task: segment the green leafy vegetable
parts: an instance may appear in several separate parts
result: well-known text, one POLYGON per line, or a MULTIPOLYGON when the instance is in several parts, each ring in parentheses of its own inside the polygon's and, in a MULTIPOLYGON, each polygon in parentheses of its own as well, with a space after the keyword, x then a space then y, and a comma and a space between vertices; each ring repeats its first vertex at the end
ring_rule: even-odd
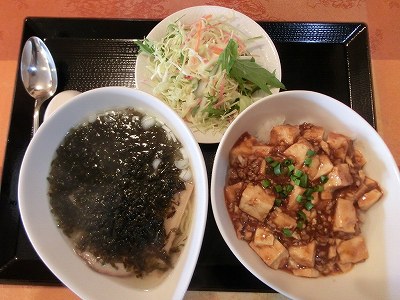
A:
POLYGON ((226 47, 222 53, 220 55, 218 59, 218 63, 226 70, 229 75, 231 71, 231 70, 237 59, 239 55, 238 54, 238 44, 232 39, 230 39, 226 47))
POLYGON ((141 41, 137 40, 133 42, 138 46, 139 46, 140 50, 148 54, 153 55, 155 51, 154 48, 153 44, 150 41, 146 39, 142 40, 144 41, 141 41))
POLYGON ((278 88, 285 89, 285 86, 276 78, 275 73, 270 72, 256 63, 254 58, 242 58, 238 56, 238 44, 232 39, 230 39, 226 47, 219 57, 218 62, 231 78, 238 82, 240 87, 243 89, 246 81, 253 83, 259 88, 268 94, 272 94, 271 88, 278 88))

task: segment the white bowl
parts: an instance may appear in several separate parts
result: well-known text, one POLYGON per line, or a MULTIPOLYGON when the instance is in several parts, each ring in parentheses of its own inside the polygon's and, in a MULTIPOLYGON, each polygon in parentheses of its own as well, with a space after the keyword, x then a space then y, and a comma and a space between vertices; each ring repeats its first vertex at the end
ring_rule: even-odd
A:
POLYGON ((216 154, 212 173, 211 188, 211 200, 214 216, 219 229, 225 241, 240 262, 259 279, 267 285, 290 298, 300 299, 400 299, 399 275, 400 271, 400 236, 399 232, 400 226, 400 181, 399 170, 389 150, 379 135, 364 119, 351 109, 340 102, 325 95, 308 91, 288 91, 264 98, 245 110, 230 126, 222 139, 216 154), (298 124, 308 122, 322 126, 327 130, 345 134, 355 139, 355 144, 362 152, 367 160, 364 170, 371 178, 378 181, 384 193, 384 197, 367 212, 365 222, 361 227, 368 247, 369 257, 365 262, 355 265, 350 272, 340 275, 312 279, 296 277, 283 271, 270 269, 244 241, 238 240, 224 202, 224 187, 226 183, 229 151, 240 135, 247 131, 252 134, 257 134, 259 129, 267 122, 275 123, 284 119, 285 123, 298 124))
POLYGON ((43 120, 46 121, 52 114, 66 103, 73 99, 76 96, 80 94, 80 92, 75 90, 67 90, 59 93, 54 96, 50 101, 46 109, 43 120))
POLYGON ((21 167, 19 183, 19 206, 23 223, 29 238, 38 254, 51 271, 69 288, 83 299, 178 299, 182 298, 188 286, 195 267, 201 246, 206 222, 208 199, 208 186, 207 175, 203 157, 200 149, 190 130, 176 113, 160 101, 152 96, 140 91, 128 88, 116 87, 109 87, 92 90, 79 95, 52 114, 46 122, 42 124, 29 145, 21 167), (161 284, 154 288, 147 290, 140 287, 140 282, 132 286, 130 279, 117 278, 97 273, 87 266, 82 259, 77 256, 63 234, 57 227, 49 206, 47 177, 52 159, 56 150, 70 128, 79 124, 93 114, 107 110, 130 107, 142 110, 164 122, 175 134, 185 148, 191 162, 195 183, 193 217, 188 239, 173 270, 161 284))
MULTIPOLYGON (((245 36, 250 37, 260 37, 252 42, 249 46, 248 50, 255 58, 257 63, 271 72, 275 70, 277 79, 281 80, 281 66, 278 53, 272 40, 263 28, 256 22, 244 14, 229 8, 218 6, 195 6, 180 10, 168 16, 155 26, 146 37, 152 41, 157 41, 162 39, 166 34, 168 25, 179 20, 185 24, 189 24, 205 15, 211 14, 215 16, 224 15, 233 17, 229 24, 234 27, 245 36)), ((149 56, 142 53, 138 55, 135 71, 135 79, 137 88, 151 94, 153 93, 153 83, 150 78, 152 74, 147 68, 149 61, 149 56)), ((216 143, 221 140, 224 130, 218 132, 212 131, 202 132, 192 127, 195 137, 199 143, 216 143)), ((270 91, 273 93, 278 93, 279 89, 275 88, 270 91)), ((263 92, 264 97, 267 94, 263 92)))

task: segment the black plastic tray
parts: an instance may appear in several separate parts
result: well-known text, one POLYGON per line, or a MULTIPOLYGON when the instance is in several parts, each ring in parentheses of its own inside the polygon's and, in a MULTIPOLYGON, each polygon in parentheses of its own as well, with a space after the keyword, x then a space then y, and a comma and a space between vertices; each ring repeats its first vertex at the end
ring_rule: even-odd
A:
MULTIPOLYGON (((260 24, 272 38, 280 55, 282 68, 282 80, 288 90, 300 89, 317 91, 338 99, 356 111, 375 127, 375 118, 367 28, 365 24, 355 23, 289 23, 261 22, 260 24)), ((134 72, 137 50, 132 39, 143 38, 159 21, 139 20, 32 18, 26 18, 21 45, 32 35, 40 36, 45 42, 53 55, 58 69, 59 81, 58 92, 71 89, 83 91, 98 87, 114 85, 134 87, 134 72)), ((10 128, 7 145, 2 179, 0 205, 0 283, 60 285, 59 281, 44 265, 31 246, 20 220, 18 208, 17 189, 20 164, 31 136, 33 102, 25 91, 19 76, 17 76, 10 128)), ((275 292, 257 279, 241 265, 225 244, 216 226, 210 204, 203 244, 196 268, 189 289, 195 290, 244 291, 275 292)), ((217 145, 201 145, 206 162, 208 173, 210 179, 212 166, 217 145)))

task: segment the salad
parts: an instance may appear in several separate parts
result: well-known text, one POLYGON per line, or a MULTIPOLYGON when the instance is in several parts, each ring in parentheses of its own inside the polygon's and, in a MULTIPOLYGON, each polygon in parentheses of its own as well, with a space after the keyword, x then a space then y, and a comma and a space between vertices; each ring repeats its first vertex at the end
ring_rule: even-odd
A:
POLYGON ((220 130, 226 128, 237 115, 257 99, 256 92, 260 90, 271 95, 271 89, 276 88, 285 89, 284 85, 275 77, 275 69, 271 72, 258 65, 247 49, 252 40, 260 37, 247 37, 231 26, 227 16, 220 16, 206 15, 191 24, 184 24, 179 20, 168 25, 166 35, 159 41, 151 41, 147 39, 136 42, 141 51, 149 55, 150 61, 148 68, 152 74, 151 79, 155 84, 153 93, 176 111, 187 122, 193 127, 200 131, 220 130))

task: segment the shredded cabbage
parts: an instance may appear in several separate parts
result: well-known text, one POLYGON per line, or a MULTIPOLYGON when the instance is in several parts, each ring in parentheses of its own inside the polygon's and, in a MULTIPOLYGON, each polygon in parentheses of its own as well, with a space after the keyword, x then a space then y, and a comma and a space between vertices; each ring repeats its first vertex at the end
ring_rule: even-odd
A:
POLYGON ((246 89, 239 88, 238 82, 228 76, 225 70, 217 63, 219 56, 224 50, 231 38, 238 44, 238 53, 241 57, 250 55, 246 50, 246 42, 252 39, 244 36, 229 25, 229 17, 225 16, 215 17, 207 14, 192 24, 182 24, 179 20, 167 26, 167 35, 159 41, 144 40, 151 51, 150 62, 148 69, 152 72, 151 80, 156 83, 153 92, 158 97, 171 107, 187 122, 200 131, 219 130, 226 128, 235 117, 255 100, 252 94, 257 88, 248 85, 246 89))

